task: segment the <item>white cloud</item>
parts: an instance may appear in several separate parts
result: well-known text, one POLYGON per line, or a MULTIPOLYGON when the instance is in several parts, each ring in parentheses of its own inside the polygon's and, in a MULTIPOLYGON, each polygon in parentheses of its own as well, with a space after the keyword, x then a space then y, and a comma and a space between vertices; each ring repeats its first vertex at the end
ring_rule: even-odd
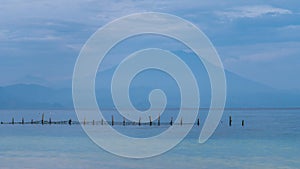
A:
POLYGON ((78 52, 80 51, 83 45, 84 44, 67 44, 66 47, 75 51, 78 52))
POLYGON ((297 55, 300 51, 298 47, 300 44, 299 42, 282 42, 278 43, 265 43, 252 45, 236 46, 232 46, 228 47, 220 48, 220 52, 221 52, 224 58, 223 60, 225 64, 226 65, 230 67, 235 65, 238 64, 245 64, 254 63, 252 64, 261 63, 269 63, 276 60, 289 57, 289 56, 293 56, 297 55))
POLYGON ((225 17, 231 20, 233 19, 244 18, 254 18, 259 17, 265 15, 270 15, 274 16, 287 14, 291 14, 293 13, 291 10, 280 8, 273 7, 268 5, 262 5, 260 6, 244 6, 233 8, 223 11, 216 12, 217 15, 223 17, 225 17))
POLYGON ((106 23, 107 22, 122 16, 127 15, 132 13, 141 12, 145 12, 146 10, 137 6, 139 4, 132 1, 114 1, 106 0, 104 1, 92 1, 89 3, 94 3, 94 6, 99 7, 92 10, 94 10, 94 14, 89 17, 89 18, 91 22, 98 21, 106 23))
POLYGON ((52 41, 61 40, 61 38, 56 36, 48 35, 45 36, 37 37, 23 36, 25 37, 19 37, 11 39, 11 40, 16 41, 52 41))
POLYGON ((288 30, 286 31, 295 30, 300 30, 300 25, 289 25, 279 28, 279 30, 288 30))

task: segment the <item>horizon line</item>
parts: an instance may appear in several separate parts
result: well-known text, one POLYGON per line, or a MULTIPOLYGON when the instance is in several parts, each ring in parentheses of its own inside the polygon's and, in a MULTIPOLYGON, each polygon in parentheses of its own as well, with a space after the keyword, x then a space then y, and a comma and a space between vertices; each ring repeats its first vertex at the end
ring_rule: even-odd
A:
MULTIPOLYGON (((205 110, 225 110, 223 111, 231 110, 235 111, 242 110, 250 110, 254 111, 265 110, 300 110, 300 107, 236 107, 214 108, 205 107, 201 108, 181 108, 183 110, 200 110, 198 111, 205 110)), ((19 110, 24 110, 31 111, 29 110, 36 111, 66 111, 70 110, 71 111, 75 111, 75 109, 73 108, 69 108, 53 109, 49 108, 43 109, 31 109, 25 108, 7 109, 1 109, 0 107, 0 111, 9 111, 16 110, 21 111, 19 110)), ((160 108, 152 108, 152 110, 179 110, 180 108, 172 107, 174 108, 164 108, 166 109, 160 108)), ((116 111, 118 109, 111 107, 113 108, 100 108, 100 110, 105 111, 111 110, 115 110, 116 111)), ((131 110, 133 109, 122 108, 124 109, 119 109, 122 110, 131 110)), ((93 110, 91 109, 85 108, 87 109, 82 109, 85 110, 89 111, 93 110)), ((144 110, 139 108, 139 110, 147 111, 149 109, 144 110)))

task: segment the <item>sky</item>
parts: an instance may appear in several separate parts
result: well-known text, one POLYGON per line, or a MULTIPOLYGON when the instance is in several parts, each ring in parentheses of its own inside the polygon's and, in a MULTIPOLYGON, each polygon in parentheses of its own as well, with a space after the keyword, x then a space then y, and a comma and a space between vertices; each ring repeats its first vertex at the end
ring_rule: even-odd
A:
MULTIPOLYGON (((71 81, 75 63, 81 48, 92 34, 101 27, 117 18, 130 14, 140 12, 161 12, 176 15, 193 23, 205 33, 214 45, 217 50, 226 70, 233 72, 243 77, 278 89, 289 90, 300 90, 300 39, 300 2, 296 0, 279 1, 273 0, 265 2, 259 0, 247 1, 228 0, 224 1, 213 0, 207 1, 196 1, 192 0, 180 1, 162 0, 158 1, 134 0, 119 1, 103 0, 25 0, 2 0, 0 6, 0 86, 22 83, 36 83, 49 86, 62 87, 71 87, 71 81)), ((108 62, 104 67, 108 68, 114 66, 115 62, 108 62)), ((165 47, 175 50, 176 46, 167 43, 165 47)))

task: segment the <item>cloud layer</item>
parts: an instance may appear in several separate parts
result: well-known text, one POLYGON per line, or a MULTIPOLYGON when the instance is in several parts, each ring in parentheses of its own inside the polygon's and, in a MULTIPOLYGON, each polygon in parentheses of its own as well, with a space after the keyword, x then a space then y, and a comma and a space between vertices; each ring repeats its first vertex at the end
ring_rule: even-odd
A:
MULTIPOLYGON (((108 0, 100 1, 95 0, 37 1, 32 0, 28 1, 3 0, 0 7, 0 52, 0 86, 18 82, 25 77, 41 77, 53 84, 60 86, 71 79, 74 65, 80 49, 88 38, 99 28, 105 24, 119 17, 133 13, 150 11, 170 13, 191 21, 206 33, 218 50, 226 68, 247 78, 268 84, 276 88, 289 89, 295 88, 300 89, 300 79, 289 80, 285 77, 294 76, 296 72, 300 72, 300 67, 295 64, 299 62, 299 49, 295 46, 299 45, 300 38, 299 1, 294 0, 283 2, 271 1, 267 2, 255 1, 247 2, 230 0, 225 2, 216 0, 200 2, 190 0, 177 2, 166 0, 152 2, 144 0, 138 1, 131 0, 119 1, 112 1, 108 0), (275 76, 270 72, 265 71, 266 64, 272 67, 281 73, 275 76), (267 73, 255 74, 256 70, 267 73), (280 60, 285 57, 284 63, 280 60)), ((162 40, 161 45, 165 47, 170 47, 172 51, 179 45, 164 43, 162 40)), ((133 42, 131 46, 143 44, 139 41, 133 42)), ((116 63, 112 61, 107 63, 106 68, 116 63)), ((158 44, 148 39, 147 43, 158 44)), ((115 53, 115 57, 123 53, 115 53)))
POLYGON ((228 10, 217 12, 217 16, 218 15, 222 17, 225 17, 229 19, 248 18, 253 18, 260 17, 266 15, 276 16, 279 15, 285 15, 292 14, 294 13, 290 10, 281 8, 279 8, 267 5, 260 5, 258 6, 243 6, 232 8, 228 10))

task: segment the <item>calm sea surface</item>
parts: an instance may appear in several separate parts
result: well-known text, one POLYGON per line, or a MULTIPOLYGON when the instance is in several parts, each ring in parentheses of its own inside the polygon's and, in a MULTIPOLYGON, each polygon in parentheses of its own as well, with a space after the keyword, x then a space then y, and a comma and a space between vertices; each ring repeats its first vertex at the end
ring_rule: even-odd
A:
MULTIPOLYGON (((148 169, 159 168, 164 169, 168 168, 177 169, 187 168, 192 169, 211 168, 215 169, 234 168, 240 169, 255 168, 300 168, 300 110, 229 110, 225 112, 219 125, 213 136, 204 144, 198 144, 198 137, 202 126, 194 126, 188 136, 178 145, 173 149, 161 155, 155 157, 144 159, 129 159, 116 156, 105 151, 92 142, 82 130, 80 125, 42 125, 0 124, 0 169, 17 169, 21 168, 30 169, 89 169, 96 168, 103 169, 107 168, 116 169, 121 168, 125 169, 138 168, 148 169), (231 127, 228 126, 228 117, 232 116, 233 122, 231 127), (241 126, 241 120, 245 120, 245 127, 241 126)), ((6 122, 11 121, 13 116, 16 122, 21 120, 23 116, 25 121, 36 120, 40 120, 43 112, 45 113, 45 121, 51 117, 52 121, 72 119, 76 121, 76 114, 71 111, 19 111, 4 110, 0 112, 0 121, 6 122)), ((155 126, 115 126, 115 128, 121 132, 138 136, 142 133, 144 137, 153 135, 167 129, 167 124, 159 127, 155 126)), ((169 117, 167 115, 163 120, 168 121, 169 117)), ((169 110, 169 115, 172 114, 173 110, 169 110)), ((201 118, 202 125, 205 118, 201 118)), ((116 117, 116 121, 122 119, 116 117)))

